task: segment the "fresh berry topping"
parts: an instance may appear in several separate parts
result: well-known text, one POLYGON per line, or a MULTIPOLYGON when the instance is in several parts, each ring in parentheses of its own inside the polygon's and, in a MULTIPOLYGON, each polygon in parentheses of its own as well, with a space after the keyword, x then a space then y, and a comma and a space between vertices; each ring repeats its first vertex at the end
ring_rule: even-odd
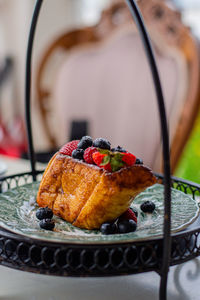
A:
POLYGON ((145 201, 140 207, 143 212, 152 213, 155 209, 155 204, 151 201, 145 201))
POLYGON ((139 164, 142 165, 143 164, 143 160, 139 158, 136 158, 135 164, 139 164))
POLYGON ((129 208, 129 209, 122 214, 119 219, 122 220, 131 220, 131 219, 137 223, 137 218, 135 214, 132 210, 132 209, 129 208))
POLYGON ((134 208, 130 207, 130 208, 134 213, 137 218, 138 216, 138 211, 134 208))
POLYGON ((110 163, 110 156, 106 154, 103 154, 99 152, 96 152, 92 154, 92 157, 95 164, 101 168, 102 168, 110 172, 112 171, 112 169, 110 163))
POLYGON ((42 219, 39 223, 39 224, 42 229, 49 230, 53 230, 53 229, 55 226, 55 224, 53 220, 51 219, 42 219))
POLYGON ((137 224, 132 220, 125 220, 118 223, 118 233, 125 233, 134 232, 136 230, 137 226, 137 224))
POLYGON ((36 216, 39 220, 46 219, 51 219, 53 217, 53 213, 51 209, 47 207, 43 207, 39 208, 36 212, 36 216))
POLYGON ((83 160, 84 150, 82 149, 76 149, 72 151, 72 157, 79 160, 83 160))
POLYGON ((84 138, 83 136, 77 146, 78 149, 83 149, 83 150, 87 149, 87 148, 92 146, 93 145, 93 141, 91 137, 89 136, 84 136, 84 138))
POLYGON ((122 160, 127 166, 131 166, 135 164, 136 158, 133 154, 127 152, 126 154, 125 152, 122 158, 122 160))
POLYGON ((101 162, 102 164, 104 157, 107 155, 105 154, 101 154, 100 152, 96 152, 92 154, 92 157, 94 162, 97 166, 101 166, 101 162))
POLYGON ((94 147, 102 149, 110 150, 111 146, 110 142, 106 139, 100 138, 98 138, 94 140, 93 145, 94 147))
POLYGON ((112 152, 117 152, 126 153, 127 151, 123 148, 119 146, 116 147, 111 149, 112 152))
POLYGON ((91 147, 87 148, 84 152, 84 161, 89 164, 93 164, 94 163, 92 155, 94 155, 92 154, 98 151, 97 148, 93 147, 91 147))
POLYGON ((62 147, 59 152, 62 154, 70 156, 72 155, 72 151, 76 149, 79 142, 79 140, 74 140, 70 142, 69 142, 62 147))
POLYGON ((117 227, 118 226, 114 223, 103 223, 100 228, 101 233, 106 235, 111 234, 112 234, 116 233, 117 227))

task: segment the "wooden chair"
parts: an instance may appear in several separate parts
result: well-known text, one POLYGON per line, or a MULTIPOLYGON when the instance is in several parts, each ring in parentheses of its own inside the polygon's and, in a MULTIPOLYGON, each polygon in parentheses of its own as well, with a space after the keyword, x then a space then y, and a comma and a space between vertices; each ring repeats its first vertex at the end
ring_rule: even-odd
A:
MULTIPOLYGON (((160 138, 160 128, 156 100, 150 73, 140 39, 124 0, 116 2, 104 11, 100 20, 96 26, 73 30, 59 37, 50 45, 40 61, 36 81, 37 98, 50 148, 58 147, 69 138, 69 129, 71 120, 88 120, 91 126, 89 134, 95 137, 103 136, 109 138, 114 146, 120 144, 144 159, 145 163, 157 171, 161 171, 162 166, 160 138)), ((151 37, 157 60, 163 87, 169 124, 172 172, 174 171, 192 128, 198 111, 200 100, 200 64, 198 43, 189 30, 181 21, 181 15, 163 1, 155 0, 140 0, 139 4, 151 37)))

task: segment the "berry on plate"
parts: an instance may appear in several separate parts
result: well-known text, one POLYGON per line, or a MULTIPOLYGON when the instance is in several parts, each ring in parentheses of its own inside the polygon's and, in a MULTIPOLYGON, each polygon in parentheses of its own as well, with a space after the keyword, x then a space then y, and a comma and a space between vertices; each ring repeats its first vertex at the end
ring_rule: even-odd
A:
POLYGON ((59 151, 60 153, 66 155, 71 156, 73 151, 74 150, 76 149, 79 142, 79 140, 74 140, 70 142, 69 142, 62 147, 59 151))
POLYGON ((131 208, 130 208, 122 214, 119 218, 121 220, 129 220, 131 219, 137 223, 137 218, 135 214, 131 208))
POLYGON ((140 207, 143 212, 148 213, 152 213, 155 209, 155 204, 151 201, 145 201, 140 207))
POLYGON ((134 232, 136 230, 137 226, 136 222, 135 222, 132 220, 123 220, 125 221, 118 222, 118 233, 125 233, 134 232))
POLYGON ((101 233, 106 235, 111 234, 112 234, 116 233, 117 227, 118 226, 114 223, 103 223, 100 228, 101 233))
POLYGON ((36 216, 39 220, 46 219, 51 219, 53 217, 53 213, 51 209, 47 207, 43 207, 39 208, 36 212, 36 216))
POLYGON ((51 219, 42 219, 39 223, 39 224, 42 229, 49 230, 53 230, 53 229, 55 226, 55 222, 51 219))

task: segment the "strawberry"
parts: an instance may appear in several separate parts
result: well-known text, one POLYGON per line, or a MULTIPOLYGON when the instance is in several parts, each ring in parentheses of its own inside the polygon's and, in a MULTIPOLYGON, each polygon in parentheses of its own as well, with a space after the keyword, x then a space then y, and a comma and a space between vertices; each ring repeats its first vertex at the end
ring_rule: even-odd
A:
POLYGON ((128 152, 126 154, 125 152, 122 158, 122 160, 127 166, 131 166, 134 165, 136 161, 136 157, 132 154, 128 152))
POLYGON ((122 214, 119 218, 121 220, 129 220, 131 219, 137 223, 137 218, 134 212, 129 208, 129 209, 122 214))
POLYGON ((79 140, 74 140, 70 142, 69 142, 62 147, 59 151, 60 153, 66 155, 71 156, 73 151, 74 150, 76 149, 79 142, 79 140))
POLYGON ((98 151, 97 148, 93 147, 88 147, 84 152, 84 161, 89 164, 94 164, 93 157, 92 158, 93 153, 97 152, 98 151))
POLYGON ((110 163, 110 156, 106 154, 103 154, 99 152, 96 152, 92 154, 92 156, 94 163, 100 167, 101 168, 103 168, 108 171, 111 172, 112 170, 110 163))

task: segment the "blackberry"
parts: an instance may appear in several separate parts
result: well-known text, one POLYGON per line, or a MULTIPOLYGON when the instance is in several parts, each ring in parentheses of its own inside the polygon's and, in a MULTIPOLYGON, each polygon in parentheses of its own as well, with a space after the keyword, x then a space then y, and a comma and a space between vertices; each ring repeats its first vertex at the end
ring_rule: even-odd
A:
POLYGON ((135 164, 143 165, 143 160, 139 158, 136 158, 136 160, 135 164))
POLYGON ((103 223, 100 228, 101 233, 107 235, 116 233, 116 231, 117 227, 115 223, 103 223))
POLYGON ((53 230, 53 229, 55 226, 55 224, 53 220, 51 219, 44 219, 40 221, 39 224, 42 229, 49 230, 53 230))
POLYGON ((39 208, 36 212, 36 216, 39 220, 46 219, 51 219, 53 217, 53 213, 51 209, 47 207, 43 207, 39 208))
POLYGON ((155 209, 155 204, 151 201, 145 201, 140 207, 142 211, 146 213, 146 212, 148 213, 152 213, 155 209))
POLYGON ((102 149, 110 150, 111 146, 110 142, 106 139, 100 138, 96 138, 98 139, 95 139, 93 143, 93 147, 94 147, 102 149))
POLYGON ((72 151, 72 157, 76 159, 83 160, 84 152, 84 150, 82 149, 76 149, 72 151))
POLYGON ((116 147, 111 149, 112 152, 117 152, 126 153, 127 151, 123 148, 119 146, 116 147))
POLYGON ((84 136, 84 138, 83 136, 77 146, 77 149, 83 149, 83 150, 87 149, 87 148, 92 146, 93 145, 93 141, 91 137, 89 136, 84 136))

